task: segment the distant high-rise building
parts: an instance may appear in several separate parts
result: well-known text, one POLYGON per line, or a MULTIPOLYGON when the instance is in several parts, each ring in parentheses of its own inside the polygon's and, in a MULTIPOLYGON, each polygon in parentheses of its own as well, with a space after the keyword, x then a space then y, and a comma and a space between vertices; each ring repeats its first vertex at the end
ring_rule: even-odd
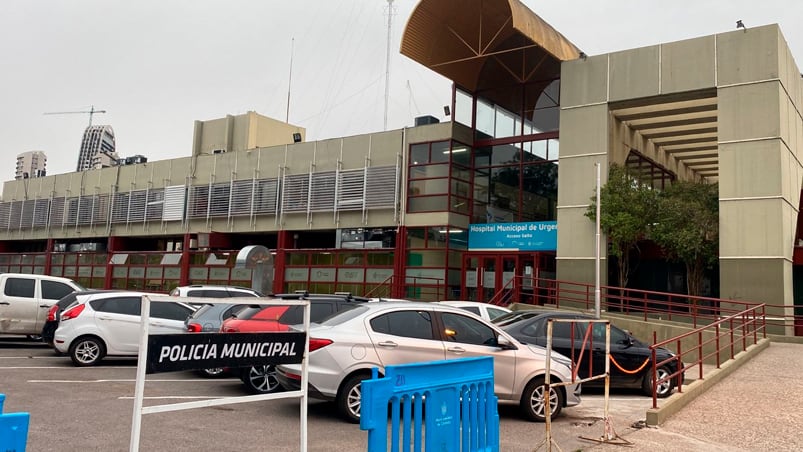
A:
POLYGON ((110 125, 96 125, 87 127, 84 133, 81 145, 76 171, 83 171, 93 168, 93 158, 99 153, 116 156, 115 151, 115 139, 113 130, 110 125))
POLYGON ((95 154, 92 158, 91 164, 91 168, 97 169, 115 166, 123 163, 116 152, 108 152, 100 151, 95 154))
POLYGON ((36 177, 41 177, 46 175, 46 166, 47 158, 44 152, 40 151, 28 151, 18 155, 16 163, 15 179, 31 178, 36 177))

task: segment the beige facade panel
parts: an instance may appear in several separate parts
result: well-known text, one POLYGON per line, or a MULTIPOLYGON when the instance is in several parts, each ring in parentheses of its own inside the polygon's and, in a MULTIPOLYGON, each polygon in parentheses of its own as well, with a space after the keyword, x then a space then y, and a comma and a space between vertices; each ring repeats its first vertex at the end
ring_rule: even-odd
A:
POLYGON ((610 54, 609 93, 609 102, 652 96, 660 94, 659 74, 660 70, 659 66, 660 46, 646 47, 623 51, 610 54))
POLYGON ((777 79, 780 73, 779 42, 781 38, 780 30, 777 24, 751 28, 747 30, 738 30, 716 35, 717 43, 717 87, 766 80, 777 79))
POLYGON ((719 186, 720 198, 725 199, 753 197, 760 197, 779 196, 783 193, 782 185, 783 175, 788 169, 781 164, 786 160, 783 155, 789 152, 779 139, 730 143, 719 144, 720 185, 719 186))
MULTIPOLYGON (((556 263, 557 275, 557 279, 563 281, 570 281, 579 283, 594 284, 596 275, 594 258, 582 259, 564 259, 558 257, 556 263)), ((600 266, 601 284, 606 284, 607 278, 607 260, 603 258, 600 262, 600 266)), ((562 299, 561 306, 572 306, 562 299)))
POLYGON ((609 115, 607 103, 590 106, 566 109, 560 109, 560 130, 568 132, 561 134, 560 145, 560 158, 580 155, 604 153, 608 153, 610 126, 609 115))
POLYGON ((791 259, 794 231, 791 227, 790 217, 793 212, 791 207, 785 200, 778 198, 771 199, 749 199, 720 202, 720 259, 729 258, 771 257, 791 259))
POLYGON ((596 240, 595 225, 593 220, 585 216, 586 208, 582 207, 560 208, 558 211, 558 241, 557 239, 558 258, 593 258, 595 255, 595 244, 596 240))
POLYGON ((780 56, 779 61, 780 67, 779 71, 781 82, 785 88, 793 104, 800 106, 803 87, 803 77, 801 77, 801 71, 795 60, 791 50, 783 35, 780 34, 778 42, 778 53, 780 56))
POLYGON ((448 140, 451 139, 452 127, 452 123, 448 122, 428 125, 407 129, 406 128, 407 143, 411 144, 424 142, 448 140))
POLYGON ((565 108, 605 102, 608 100, 608 54, 574 60, 564 61, 561 67, 561 88, 560 99, 561 107, 565 108))
POLYGON ((716 86, 715 53, 716 40, 713 35, 699 38, 669 43, 661 45, 661 93, 665 94, 683 92, 716 86))
POLYGON ((449 214, 446 212, 434 212, 430 213, 409 213, 405 214, 403 224, 408 227, 413 227, 437 225, 444 225, 448 224, 449 218, 449 214))
POLYGON ((792 286, 792 263, 788 261, 768 259, 736 259, 720 258, 720 298, 789 306, 793 304, 792 290, 784 290, 792 286))
POLYGON ((803 120, 800 113, 800 106, 795 104, 795 100, 789 91, 784 91, 785 96, 780 101, 781 112, 780 113, 782 119, 780 123, 780 136, 786 145, 794 155, 796 159, 803 161, 803 156, 800 149, 803 144, 803 120))
POLYGON ((781 132, 780 126, 781 118, 781 101, 785 96, 779 81, 770 81, 762 83, 749 84, 720 88, 718 92, 719 113, 717 126, 719 142, 723 142, 773 137, 779 137, 781 132))
POLYGON ((570 158, 561 158, 559 165, 558 190, 558 207, 588 205, 595 193, 596 179, 596 173, 595 162, 601 162, 601 185, 606 184, 608 173, 608 158, 604 155, 570 158))

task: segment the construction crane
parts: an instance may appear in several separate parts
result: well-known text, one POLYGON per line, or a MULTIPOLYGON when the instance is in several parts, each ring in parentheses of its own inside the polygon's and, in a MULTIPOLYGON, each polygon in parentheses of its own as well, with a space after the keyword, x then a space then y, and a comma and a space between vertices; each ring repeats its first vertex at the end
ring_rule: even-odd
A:
POLYGON ((89 110, 81 111, 73 111, 51 112, 46 112, 43 114, 48 115, 73 114, 89 114, 89 126, 92 126, 92 119, 94 114, 99 113, 106 113, 106 110, 96 110, 92 104, 89 110))

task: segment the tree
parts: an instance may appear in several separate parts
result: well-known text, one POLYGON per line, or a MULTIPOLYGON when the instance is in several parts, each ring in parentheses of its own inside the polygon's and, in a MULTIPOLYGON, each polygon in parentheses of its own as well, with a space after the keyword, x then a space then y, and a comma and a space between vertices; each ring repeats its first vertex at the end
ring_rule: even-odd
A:
MULTIPOLYGON (((600 197, 601 206, 600 225, 601 230, 606 234, 611 245, 610 255, 617 257, 619 265, 619 271, 618 275, 619 287, 626 287, 630 271, 630 254, 632 250, 637 250, 638 241, 647 238, 651 225, 655 222, 658 193, 650 186, 641 182, 634 176, 628 173, 626 168, 615 164, 610 166, 608 180, 606 184, 601 188, 600 197)), ((592 201, 585 215, 593 221, 596 221, 596 197, 592 197, 592 201)))
POLYGON ((715 264, 718 258, 719 206, 718 185, 692 182, 674 182, 671 187, 660 194, 659 201, 658 218, 649 235, 664 250, 668 259, 682 262, 686 265, 687 281, 687 294, 694 296, 701 296, 704 271, 715 264))

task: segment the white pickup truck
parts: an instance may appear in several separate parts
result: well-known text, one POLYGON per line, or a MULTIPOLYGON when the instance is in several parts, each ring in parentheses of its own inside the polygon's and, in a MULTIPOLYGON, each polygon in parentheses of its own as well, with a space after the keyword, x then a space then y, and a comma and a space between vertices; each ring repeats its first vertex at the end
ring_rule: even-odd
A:
POLYGON ((75 291, 86 290, 71 279, 51 276, 30 274, 2 273, 0 277, 0 334, 26 335, 31 337, 40 335, 50 307, 64 296, 75 291))

